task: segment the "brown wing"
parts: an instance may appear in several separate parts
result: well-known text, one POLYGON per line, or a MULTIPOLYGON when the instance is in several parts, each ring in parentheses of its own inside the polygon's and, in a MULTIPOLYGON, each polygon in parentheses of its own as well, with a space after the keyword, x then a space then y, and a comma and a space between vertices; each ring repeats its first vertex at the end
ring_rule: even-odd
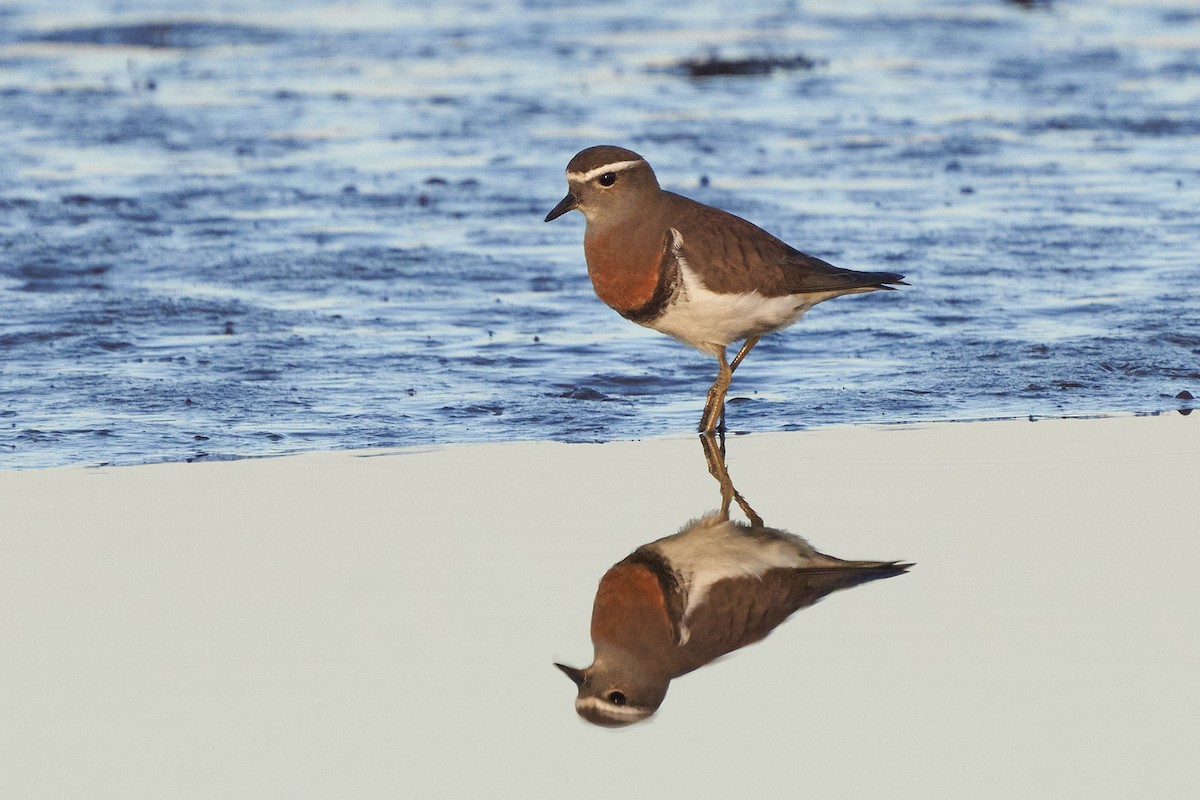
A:
POLYGON ((693 670, 721 656, 762 639, 797 610, 813 604, 832 592, 903 573, 912 565, 898 562, 871 562, 859 561, 837 566, 768 570, 760 579, 736 578, 719 581, 711 587, 702 605, 693 612, 687 622, 690 638, 680 649, 680 674, 693 670))
POLYGON ((794 248, 746 220, 721 210, 669 192, 673 206, 670 218, 676 220, 684 241, 683 252, 688 264, 699 273, 707 288, 720 293, 742 293, 756 290, 765 296, 772 297, 801 293, 844 293, 892 288, 887 284, 902 284, 903 275, 887 272, 863 272, 839 268, 794 248))

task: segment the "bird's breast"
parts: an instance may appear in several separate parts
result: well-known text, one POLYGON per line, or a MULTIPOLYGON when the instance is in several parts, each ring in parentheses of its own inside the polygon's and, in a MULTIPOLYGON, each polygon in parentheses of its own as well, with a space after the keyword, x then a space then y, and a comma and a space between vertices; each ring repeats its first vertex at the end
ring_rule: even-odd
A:
POLYGON ((668 609, 668 602, 659 579, 646 565, 626 560, 611 568, 602 579, 594 601, 591 629, 593 643, 614 645, 628 651, 639 652, 673 646, 673 631, 668 609))
POLYGON ((666 254, 665 237, 659 237, 635 230, 627 232, 615 227, 610 227, 598 232, 589 231, 585 236, 585 254, 590 278, 597 296, 607 305, 625 316, 640 322, 653 315, 656 298, 663 296, 663 268, 666 254))

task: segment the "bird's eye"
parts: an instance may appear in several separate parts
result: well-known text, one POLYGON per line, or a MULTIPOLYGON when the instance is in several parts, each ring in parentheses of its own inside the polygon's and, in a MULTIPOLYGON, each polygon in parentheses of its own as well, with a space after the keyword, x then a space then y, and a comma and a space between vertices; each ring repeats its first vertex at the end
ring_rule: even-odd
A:
POLYGON ((611 172, 606 172, 599 177, 599 184, 604 187, 609 187, 615 184, 617 177, 615 173, 611 172))
POLYGON ((626 704, 627 700, 626 696, 621 691, 613 691, 608 694, 608 699, 613 705, 622 706, 626 704))

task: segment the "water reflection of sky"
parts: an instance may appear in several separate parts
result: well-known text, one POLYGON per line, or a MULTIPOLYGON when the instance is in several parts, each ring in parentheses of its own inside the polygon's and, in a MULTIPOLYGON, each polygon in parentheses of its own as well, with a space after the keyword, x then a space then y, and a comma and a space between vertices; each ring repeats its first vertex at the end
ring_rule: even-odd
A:
POLYGON ((534 8, 501 3, 420 10, 370 3, 333 7, 291 2, 245 10, 195 5, 182 17, 171 3, 77 4, 50 12, 36 4, 9 3, 0 35, 0 248, 0 415, 6 464, 17 466, 217 458, 312 449, 514 438, 605 440, 688 431, 712 376, 709 360, 620 319, 594 299, 583 268, 580 221, 545 227, 539 220, 562 193, 564 162, 583 145, 614 140, 645 152, 668 187, 735 211, 839 266, 907 272, 913 287, 887 297, 855 297, 816 308, 799 327, 762 343, 734 383, 740 429, 763 431, 838 423, 1169 410, 1196 380, 1198 294, 1187 290, 1196 252, 1200 78, 1195 15, 1185 3, 1062 4, 1029 10, 1003 2, 758 5, 635 4, 534 8), (743 78, 689 79, 677 65, 707 56, 817 59, 817 67, 743 78))

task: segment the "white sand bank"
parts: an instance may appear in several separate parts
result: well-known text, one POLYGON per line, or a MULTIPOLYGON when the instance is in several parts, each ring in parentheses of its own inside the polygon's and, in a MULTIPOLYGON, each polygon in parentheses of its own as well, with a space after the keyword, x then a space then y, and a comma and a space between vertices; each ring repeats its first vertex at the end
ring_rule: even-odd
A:
POLYGON ((592 728, 573 715, 573 687, 550 663, 588 664, 590 599, 603 570, 640 544, 667 534, 719 504, 717 489, 692 438, 600 445, 522 443, 380 453, 339 453, 226 463, 0 473, 0 798, 709 797, 750 790, 750 796, 939 798, 1200 797, 1200 580, 1200 418, 1162 417, 834 429, 729 439, 728 460, 733 482, 768 524, 806 536, 820 550, 840 557, 914 560, 912 573, 837 594, 798 614, 763 643, 676 681, 653 722, 617 732, 592 728))

